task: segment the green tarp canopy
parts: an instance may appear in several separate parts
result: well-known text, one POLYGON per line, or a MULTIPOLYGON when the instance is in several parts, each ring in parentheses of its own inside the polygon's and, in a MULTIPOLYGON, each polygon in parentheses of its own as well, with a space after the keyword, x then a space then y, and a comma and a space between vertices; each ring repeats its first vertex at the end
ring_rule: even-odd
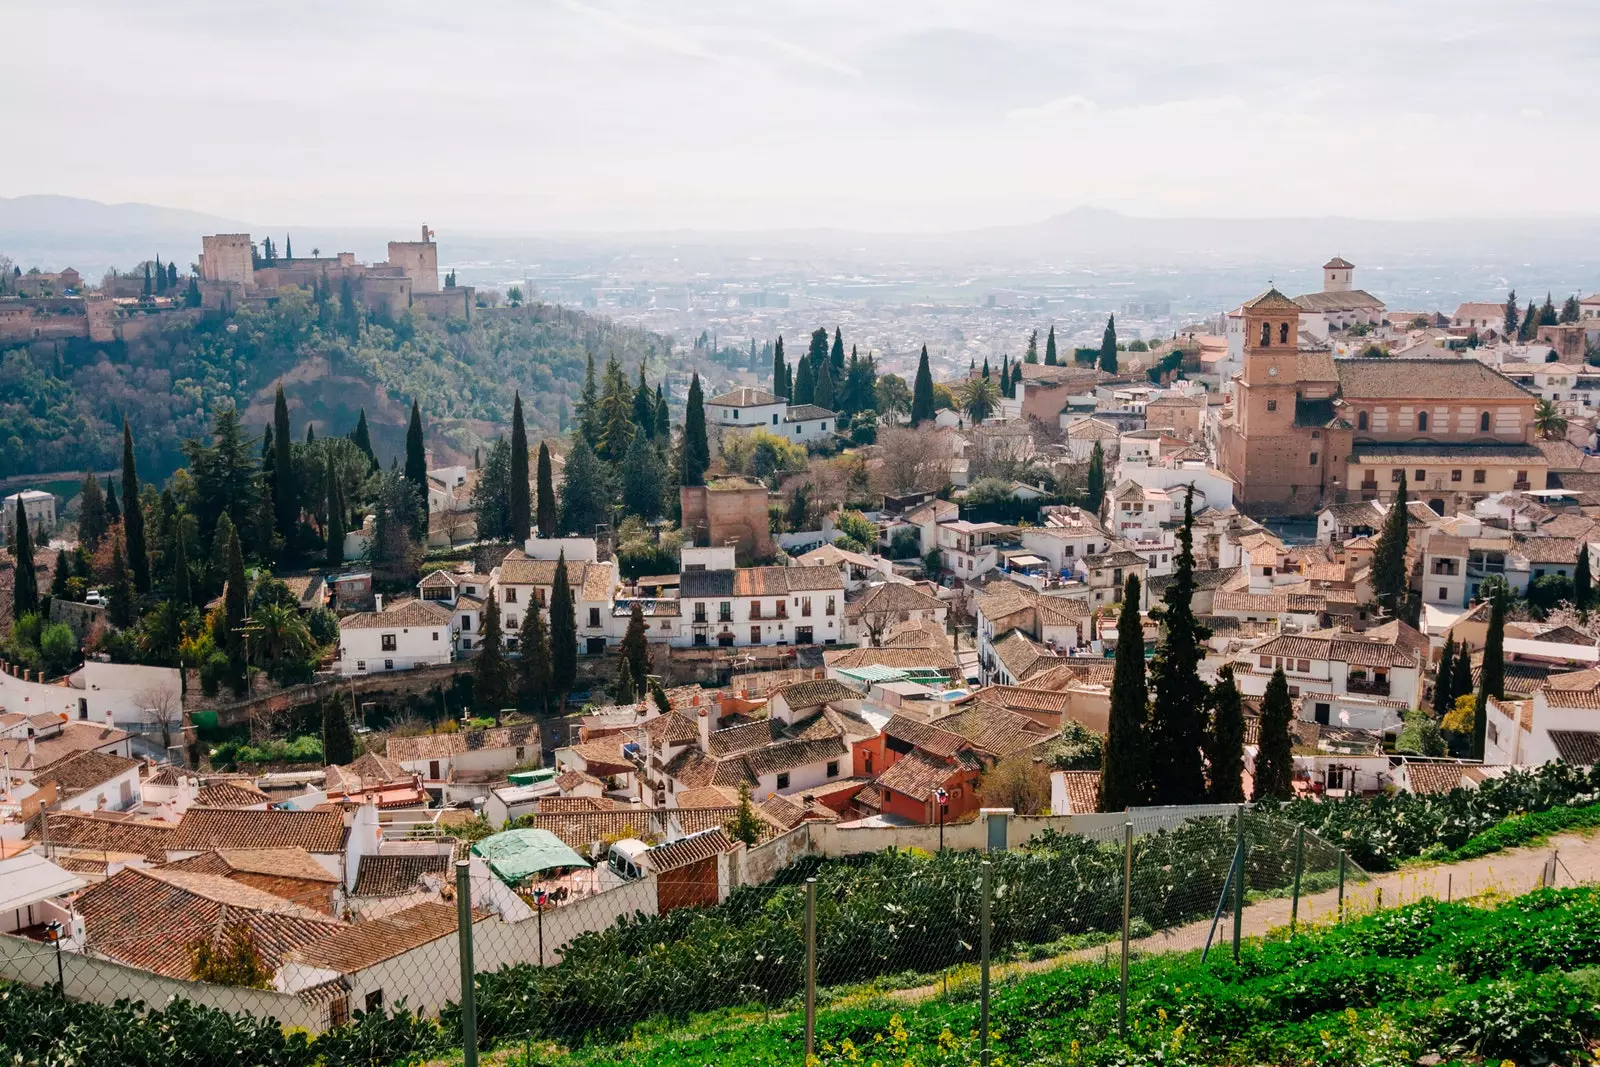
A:
POLYGON ((472 846, 472 853, 484 859, 494 873, 509 885, 515 885, 531 876, 547 870, 571 867, 589 867, 588 862, 550 831, 536 829, 513 829, 486 837, 472 846))

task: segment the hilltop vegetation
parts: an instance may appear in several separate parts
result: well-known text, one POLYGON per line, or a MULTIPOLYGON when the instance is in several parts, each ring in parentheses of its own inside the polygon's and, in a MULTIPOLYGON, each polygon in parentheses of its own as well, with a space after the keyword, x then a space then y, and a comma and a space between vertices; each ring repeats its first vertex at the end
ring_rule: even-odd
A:
POLYGON ((20 344, 0 351, 0 475, 112 468, 120 457, 122 419, 128 418, 139 445, 141 469, 158 476, 183 464, 182 442, 204 437, 217 410, 236 405, 248 427, 269 421, 274 385, 281 380, 297 423, 311 421, 318 433, 345 433, 365 407, 381 460, 399 452, 412 399, 428 412, 436 448, 469 457, 474 446, 509 422, 514 390, 521 389, 530 430, 552 435, 560 431, 583 383, 587 352, 615 353, 630 369, 644 358, 653 377, 666 369, 670 346, 665 339, 574 311, 544 305, 476 311, 471 322, 438 321, 411 314, 384 322, 355 305, 353 315, 341 310, 337 293, 284 289, 267 307, 194 322, 176 322, 126 343, 94 344, 84 341, 20 344))

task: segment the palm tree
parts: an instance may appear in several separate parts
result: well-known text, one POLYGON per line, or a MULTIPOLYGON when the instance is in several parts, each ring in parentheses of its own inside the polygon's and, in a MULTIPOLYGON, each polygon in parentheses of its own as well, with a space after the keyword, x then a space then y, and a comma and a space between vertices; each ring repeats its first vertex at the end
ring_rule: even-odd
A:
POLYGON ((979 376, 968 379, 964 385, 960 397, 962 408, 969 416, 975 424, 980 423, 990 416, 998 404, 1000 397, 998 385, 991 379, 979 376))
POLYGON ((1537 402, 1533 421, 1535 429, 1542 438, 1549 440, 1564 438, 1567 430, 1568 420, 1560 414, 1554 403, 1546 399, 1542 399, 1537 402))
POLYGON ((251 650, 259 665, 272 666, 288 660, 302 659, 308 654, 314 643, 308 628, 295 608, 279 604, 268 604, 256 608, 251 620, 256 630, 251 650))

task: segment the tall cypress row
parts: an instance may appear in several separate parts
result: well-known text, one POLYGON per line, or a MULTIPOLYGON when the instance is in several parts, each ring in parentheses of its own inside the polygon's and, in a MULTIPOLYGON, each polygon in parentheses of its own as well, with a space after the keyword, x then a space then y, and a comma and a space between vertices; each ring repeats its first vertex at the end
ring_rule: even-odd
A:
POLYGON ((151 580, 148 549, 146 541, 145 520, 140 500, 140 487, 136 467, 130 426, 125 418, 122 465, 122 480, 124 507, 124 539, 129 567, 135 591, 141 595, 150 592, 151 580))
POLYGON ((1101 811, 1113 812, 1148 803, 1151 795, 1149 740, 1146 735, 1148 694, 1142 623, 1139 608, 1141 586, 1137 575, 1127 578, 1119 620, 1110 703, 1107 739, 1103 751, 1101 791, 1101 811))
POLYGON ((508 493, 511 536, 514 543, 520 544, 529 538, 531 529, 530 478, 528 443, 519 390, 514 399, 511 442, 510 481, 508 493))

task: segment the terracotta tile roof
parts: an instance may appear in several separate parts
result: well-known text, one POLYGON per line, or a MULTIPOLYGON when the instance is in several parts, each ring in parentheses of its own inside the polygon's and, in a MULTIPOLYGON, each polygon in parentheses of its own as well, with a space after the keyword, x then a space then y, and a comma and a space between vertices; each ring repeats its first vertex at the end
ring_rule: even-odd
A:
MULTIPOLYGON (((311 967, 349 975, 455 933, 457 928, 457 907, 455 903, 425 902, 392 914, 347 926, 320 940, 300 947, 290 953, 288 960, 311 967)), ((488 912, 474 912, 474 919, 488 916, 488 912)))
POLYGON ((331 873, 302 848, 279 849, 223 849, 215 850, 163 865, 160 869, 226 875, 237 872, 259 874, 333 884, 339 881, 338 877, 331 873))
POLYGON ((967 739, 955 732, 897 713, 891 717, 882 730, 883 735, 912 745, 916 748, 940 757, 953 757, 964 748, 968 747, 967 739))
POLYGON ((646 851, 641 857, 642 864, 660 875, 734 849, 737 844, 720 825, 709 829, 693 833, 676 841, 656 846, 646 851))
POLYGON ((325 770, 325 789, 329 792, 339 792, 350 794, 379 789, 386 785, 397 783, 409 784, 414 776, 396 761, 374 753, 366 753, 348 765, 329 765, 325 770))
POLYGON ((246 808, 268 803, 270 798, 249 780, 221 780, 206 783, 197 791, 195 805, 210 808, 246 808))
POLYGON ((781 742, 747 753, 742 758, 756 776, 771 773, 778 773, 802 766, 838 759, 849 754, 849 747, 841 737, 835 736, 826 738, 804 739, 781 742))
POLYGON ((266 967, 274 972, 294 949, 324 938, 341 926, 317 912, 220 875, 157 869, 127 868, 78 896, 74 907, 84 917, 89 952, 173 978, 188 979, 192 976, 192 945, 219 936, 231 923, 247 923, 266 967))
POLYGON ((817 706, 831 701, 860 699, 860 694, 841 683, 830 678, 796 683, 774 690, 768 697, 782 696, 790 708, 798 710, 817 706))
MULTIPOLYGON (((684 834, 691 834, 718 827, 724 827, 737 813, 737 805, 698 808, 680 807, 669 811, 684 834)), ((774 822, 765 812, 760 803, 755 803, 754 807, 761 824, 759 840, 766 840, 788 827, 774 822)))
POLYGON ((448 758, 463 752, 540 746, 539 728, 535 723, 476 730, 388 739, 386 750, 387 758, 392 761, 405 762, 448 758))
POLYGON ((609 737, 568 747, 570 752, 584 760, 588 773, 594 775, 626 774, 636 769, 634 764, 624 755, 619 739, 609 737))
POLYGON ((1061 658, 1044 646, 1038 644, 1019 631, 1013 630, 994 641, 993 646, 996 654, 1016 682, 1025 681, 1035 673, 1053 666, 1061 658))
MULTIPOLYGON (((585 785, 604 786, 604 780, 587 773, 573 770, 569 770, 557 776, 554 781, 558 788, 565 793, 585 785)), ((553 798, 541 798, 541 805, 547 805, 553 798)))
POLYGON ((1253 593, 1246 591, 1219 591, 1214 594, 1212 609, 1213 613, 1232 612, 1251 614, 1322 614, 1327 610, 1327 597, 1315 594, 1293 593, 1277 590, 1271 592, 1253 593))
POLYGON ((449 626, 453 616, 450 609, 437 602, 418 599, 409 599, 392 604, 386 604, 382 612, 362 612, 340 618, 339 623, 341 629, 360 629, 406 627, 432 627, 449 626))
POLYGON ((342 853, 345 831, 342 814, 335 810, 300 811, 215 809, 191 808, 185 815, 166 846, 169 851, 202 851, 216 849, 302 848, 311 853, 342 853))
POLYGON ((1412 792, 1418 794, 1442 794, 1461 787, 1465 765, 1449 762, 1437 763, 1407 762, 1406 766, 1407 776, 1412 792))
POLYGON ((1101 772, 1096 770, 1058 772, 1063 775, 1065 790, 1072 814, 1085 813, 1098 811, 1100 796, 1101 772))
POLYGON ((586 602, 606 602, 610 601, 618 583, 617 573, 609 565, 597 563, 584 564, 582 577, 576 588, 575 595, 577 599, 586 602))
POLYGON ((380 854, 361 856, 352 895, 363 897, 389 897, 402 895, 424 888, 421 880, 424 875, 434 875, 441 881, 447 881, 450 870, 450 855, 445 853, 431 854, 380 854))
MULTIPOLYGON (((131 818, 124 816, 70 812, 51 812, 48 816, 48 833, 51 846, 86 850, 140 854, 153 861, 165 862, 168 844, 177 829, 174 824, 153 820, 131 818)), ((39 831, 36 821, 28 839, 39 841, 39 831)))
POLYGON ((943 602, 914 585, 895 582, 884 582, 869 587, 846 601, 844 612, 846 618, 858 618, 865 614, 880 614, 895 616, 913 611, 937 611, 945 608, 943 602))
POLYGON ((647 736, 655 743, 673 745, 697 742, 699 735, 698 725, 695 720, 677 710, 653 717, 644 724, 643 729, 647 736))
POLYGON ((899 669, 924 668, 938 670, 950 670, 957 665, 954 653, 923 647, 879 647, 864 646, 851 649, 824 650, 824 659, 829 667, 844 670, 875 666, 899 669))
POLYGON ((1070 703, 1071 696, 1063 690, 1040 689, 1027 686, 1009 686, 997 685, 980 690, 980 699, 1010 709, 1023 709, 1040 712, 1065 713, 1070 703))
POLYGON ((1341 391, 1347 400, 1435 398, 1501 400, 1527 400, 1530 393, 1486 365, 1471 359, 1398 359, 1397 358, 1335 359, 1341 391))
POLYGON ((1514 551, 1522 555, 1532 563, 1557 564, 1571 565, 1575 563, 1581 542, 1575 538, 1546 536, 1528 538, 1517 538, 1514 551))
POLYGON ((740 386, 705 401, 706 404, 727 407, 750 407, 775 405, 784 403, 783 399, 770 392, 754 387, 740 386))
POLYGON ((979 701, 952 714, 933 720, 933 726, 962 736, 972 747, 997 757, 1002 757, 1040 744, 1058 735, 1059 731, 1045 729, 1028 716, 984 701, 980 695, 979 701))
POLYGON ((738 796, 737 791, 714 786, 703 786, 678 791, 675 795, 679 808, 723 807, 737 804, 738 796))
POLYGON ((583 854, 588 854, 591 846, 605 838, 614 839, 631 836, 645 838, 655 835, 654 814, 645 810, 623 810, 552 813, 535 813, 525 817, 530 828, 546 830, 554 834, 570 847, 583 854))
POLYGON ((843 579, 837 567, 825 564, 818 566, 765 567, 740 568, 732 572, 734 578, 732 595, 743 597, 779 596, 802 591, 843 591, 843 579))
POLYGON ((879 789, 901 793, 915 800, 927 801, 933 794, 934 790, 948 782, 952 776, 963 772, 963 768, 951 761, 927 753, 920 749, 914 749, 896 761, 879 776, 876 783, 879 789))
POLYGON ((1286 658, 1332 660, 1365 666, 1389 666, 1416 667, 1426 661, 1427 639, 1412 628, 1397 621, 1373 628, 1359 634, 1345 631, 1328 631, 1313 635, 1284 636, 1270 640, 1249 650, 1251 656, 1280 656, 1286 658))
MULTIPOLYGON (((567 796, 545 796, 537 799, 535 810, 544 813, 559 813, 568 812, 626 810, 632 807, 627 802, 607 797, 567 796)), ((602 784, 599 780, 583 776, 595 784, 602 784)))
POLYGON ((42 786, 50 782, 55 782, 63 799, 97 787, 139 766, 137 761, 92 750, 77 753, 57 762, 34 777, 34 784, 42 786))
MULTIPOLYGON (((99 727, 87 723, 71 722, 63 726, 60 734, 44 738, 36 738, 31 752, 27 739, 0 739, 0 759, 9 758, 9 764, 14 771, 40 771, 84 751, 108 749, 128 739, 128 733, 113 727, 99 727)), ((60 722, 57 716, 49 716, 51 723, 60 722)))
POLYGON ((1590 731, 1552 730, 1548 735, 1562 761, 1579 766, 1592 766, 1600 762, 1600 732, 1590 731))

